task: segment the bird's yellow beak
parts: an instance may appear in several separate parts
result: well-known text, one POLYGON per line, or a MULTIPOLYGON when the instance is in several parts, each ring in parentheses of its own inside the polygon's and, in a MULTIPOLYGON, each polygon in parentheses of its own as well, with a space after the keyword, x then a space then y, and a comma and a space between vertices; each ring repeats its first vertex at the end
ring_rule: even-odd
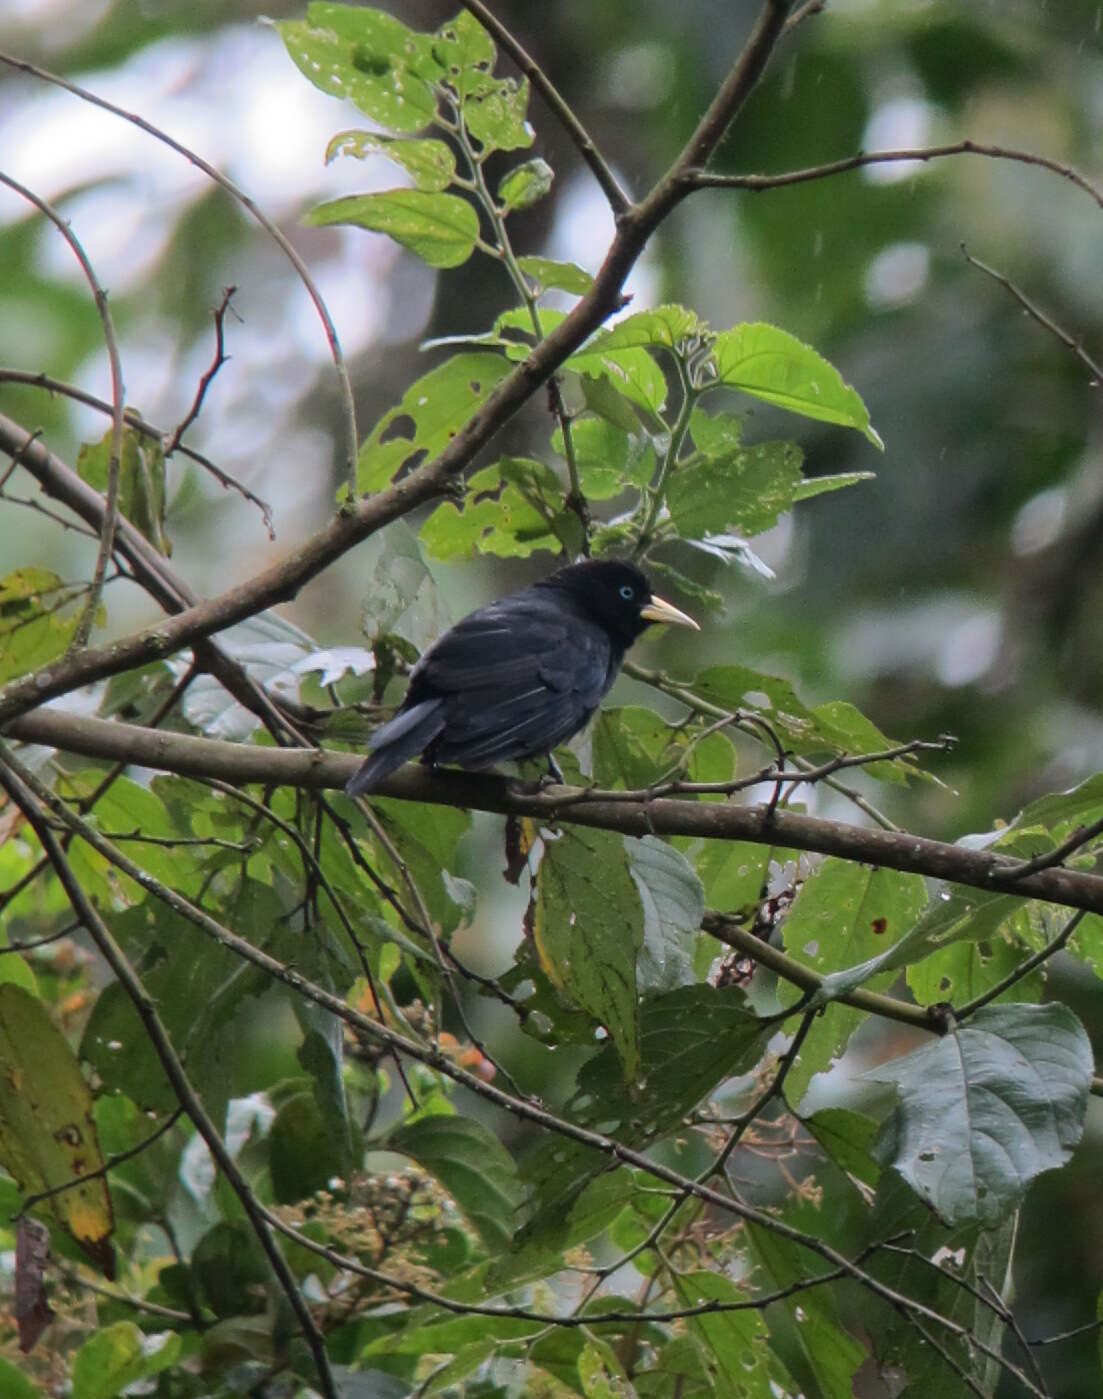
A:
POLYGON ((680 626, 695 630, 700 630, 699 624, 686 614, 659 597, 653 597, 640 611, 640 617, 650 622, 669 624, 680 626))

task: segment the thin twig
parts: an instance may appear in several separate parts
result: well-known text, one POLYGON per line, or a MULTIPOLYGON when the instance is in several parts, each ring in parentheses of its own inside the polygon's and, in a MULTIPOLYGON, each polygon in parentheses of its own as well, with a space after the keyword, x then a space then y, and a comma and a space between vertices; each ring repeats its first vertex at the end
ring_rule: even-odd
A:
POLYGON ((215 309, 213 315, 215 331, 215 352, 210 366, 200 377, 192 404, 164 447, 165 458, 171 457, 179 446, 184 433, 198 418, 207 392, 216 375, 229 357, 225 352, 224 322, 232 297, 237 290, 232 284, 224 289, 219 305, 215 309))
POLYGON ((964 241, 959 245, 965 261, 1004 287, 1034 320, 1074 354, 1092 375, 1092 387, 1099 387, 1103 381, 1103 366, 1088 354, 1081 344, 1029 299, 1015 283, 1004 274, 973 256, 964 241))
POLYGON ((908 161, 922 162, 961 155, 973 155, 1026 164, 1046 169, 1073 183, 1103 208, 1103 192, 1073 168, 1051 158, 1012 148, 983 144, 967 139, 944 145, 858 153, 835 161, 803 169, 773 174, 725 174, 698 168, 687 170, 683 178, 694 188, 732 188, 758 192, 828 178, 872 165, 908 161))

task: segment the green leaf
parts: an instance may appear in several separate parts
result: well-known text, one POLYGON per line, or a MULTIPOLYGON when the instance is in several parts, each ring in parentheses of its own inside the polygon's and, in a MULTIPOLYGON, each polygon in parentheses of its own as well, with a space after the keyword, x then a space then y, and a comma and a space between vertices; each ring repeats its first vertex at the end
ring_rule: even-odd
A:
POLYGON ((876 479, 876 473, 863 471, 852 472, 821 476, 803 479, 796 489, 793 497, 794 503, 813 498, 822 494, 834 492, 864 481, 876 479))
POLYGON ((24 1373, 15 1366, 11 1361, 0 1355, 0 1390, 7 1399, 46 1399, 44 1392, 24 1373))
MULTIPOLYGON (((103 1163, 93 1116, 92 1096, 69 1044, 55 1027, 41 1001, 15 982, 0 983, 0 1162, 27 1195, 55 1189, 99 1170, 103 1163)), ((106 1181, 102 1176, 53 1194, 43 1206, 87 1255, 110 1276, 114 1268, 110 1238, 115 1226, 106 1181)))
MULTIPOLYGON (((761 1059, 775 1026, 753 1015, 740 988, 714 988, 698 984, 680 988, 643 1001, 639 1007, 640 1075, 630 1094, 625 1091, 624 1075, 615 1046, 607 1045, 579 1072, 577 1092, 565 1108, 565 1115, 579 1125, 606 1133, 628 1146, 641 1147, 682 1128, 685 1115, 726 1079, 749 1070, 761 1059)), ((560 1142, 542 1146, 525 1158, 522 1174, 532 1182, 534 1218, 526 1231, 535 1237, 563 1237, 566 1216, 583 1186, 606 1170, 609 1158, 580 1143, 560 1142)))
POLYGON ((802 452, 794 443, 773 442, 733 450, 724 455, 679 464, 671 474, 665 495, 675 529, 681 537, 693 539, 733 528, 749 538, 773 526, 781 514, 792 506, 801 477, 802 452))
POLYGON ((316 206, 303 221, 315 226, 350 225, 385 234, 420 257, 431 267, 452 268, 466 262, 472 253, 479 235, 479 218, 473 206, 461 196, 421 189, 396 189, 382 193, 348 196, 316 206))
POLYGON ((134 1322, 122 1321, 97 1331, 81 1345, 73 1361, 71 1399, 111 1399, 127 1388, 173 1365, 180 1354, 181 1337, 171 1332, 144 1334, 134 1322))
MULTIPOLYGON (((28 567, 9 574, 0 580, 0 683, 22 676, 47 664, 65 651, 73 637, 78 613, 64 613, 81 591, 64 583, 57 574, 37 567, 28 567)), ((103 608, 97 612, 96 624, 103 625, 103 608)))
POLYGON ((388 1148, 413 1158, 446 1189, 490 1250, 501 1251, 513 1237, 517 1223, 516 1215, 522 1196, 515 1163, 496 1136, 474 1119, 451 1115, 425 1116, 392 1134, 388 1140, 388 1148))
POLYGON ((554 179, 554 172, 549 164, 541 158, 536 157, 515 167, 504 176, 497 189, 497 202, 508 212, 529 208, 550 192, 554 179))
MULTIPOLYGON (((120 513, 135 526, 158 551, 166 555, 171 554, 171 546, 164 531, 165 499, 165 466, 163 450, 159 439, 141 434, 127 424, 122 435, 117 486, 117 503, 120 513)), ((110 430, 98 443, 82 445, 77 458, 77 473, 99 493, 107 494, 112 434, 110 430)))
MULTIPOLYGON (((795 1340, 825 1399, 853 1399, 852 1379, 867 1357, 866 1348, 843 1330, 839 1322, 832 1294, 823 1288, 804 1290, 784 1298, 780 1304, 792 1320, 795 1340)), ((808 1276, 806 1261, 810 1256, 794 1243, 763 1227, 748 1223, 746 1228, 756 1256, 774 1289, 788 1288, 808 1276)))
MULTIPOLYGON (((651 480, 656 468, 655 451, 649 439, 638 432, 631 435, 622 428, 602 418, 587 416, 574 421, 571 427, 571 444, 584 494, 594 500, 613 498, 629 488, 638 489, 651 480)), ((561 456, 565 456, 565 446, 561 429, 557 428, 552 439, 553 448, 561 456)))
POLYGON ((615 331, 601 331, 565 362, 564 368, 592 377, 602 378, 622 396, 654 417, 658 415, 666 402, 667 388, 665 377, 649 351, 644 348, 614 344, 606 349, 615 331))
POLYGON ((840 1169, 871 1187, 875 1187, 881 1173, 881 1168, 873 1153, 878 1127, 872 1119, 856 1112, 841 1108, 827 1108, 801 1119, 803 1126, 811 1133, 825 1153, 840 1169))
MULTIPOLYGON (((771 1387, 772 1372, 780 1367, 770 1351, 768 1331, 761 1312, 754 1309, 719 1311, 688 1318, 684 1324, 698 1340, 715 1363, 715 1376, 720 1385, 711 1392, 734 1396, 765 1395, 782 1391, 771 1387)), ((723 1273, 700 1270, 676 1275, 673 1283, 679 1307, 693 1307, 709 1304, 740 1304, 749 1301, 748 1295, 723 1273)))
POLYGON ((471 476, 463 503, 443 502, 427 519, 418 537, 431 556, 444 560, 470 557, 473 552, 502 557, 526 557, 539 550, 559 553, 572 538, 569 516, 564 507, 563 491, 553 470, 533 459, 505 458, 471 476))
POLYGON ((639 894, 643 911, 643 943, 637 963, 637 980, 641 991, 665 991, 695 982, 691 952, 704 912, 704 897, 700 880, 684 855, 672 845, 655 837, 645 836, 628 846, 629 869, 639 894))
MULTIPOLYGON (((919 876, 828 857, 803 884, 782 928, 785 951, 824 975, 874 957, 897 941, 915 922, 927 900, 925 880, 919 876)), ((813 1077, 831 1066, 866 1017, 855 1008, 836 1002, 826 1006, 813 1025, 785 1085, 791 1101, 799 1102, 813 1077)), ((887 982, 892 974, 887 972, 875 986, 887 982)))
POLYGON ((856 391, 844 382, 838 371, 815 351, 781 329, 766 323, 740 325, 716 336, 713 349, 718 385, 725 385, 807 417, 853 428, 863 433, 876 447, 883 449, 883 443, 869 421, 868 412, 856 391))
POLYGON ((420 191, 437 192, 447 189, 455 175, 455 158, 450 148, 441 140, 429 138, 425 139, 393 138, 378 133, 359 130, 349 130, 340 133, 331 139, 326 151, 326 164, 340 156, 349 156, 359 159, 381 154, 403 168, 411 177, 420 191))
POLYGON ((604 351, 632 347, 657 347, 676 351, 688 340, 692 341, 707 333, 707 326, 690 310, 677 304, 669 304, 652 310, 637 312, 626 317, 588 343, 586 350, 599 345, 604 351))
POLYGON ((534 282, 541 292, 550 289, 559 289, 578 296, 586 295, 593 284, 593 276, 573 262, 554 260, 537 256, 522 256, 517 259, 518 265, 524 274, 534 282))
POLYGON ((393 131, 414 133, 429 124, 437 115, 437 99, 433 84, 441 75, 441 67, 432 57, 430 36, 418 34, 380 10, 327 3, 312 3, 308 8, 308 20, 285 20, 276 24, 291 57, 307 79, 325 93, 352 101, 362 112, 393 131))
POLYGON ((994 1226, 1017 1205, 1035 1176, 1064 1164, 1080 1139, 1094 1065, 1090 1042, 1079 1021, 1065 1006, 1054 1004, 991 1005, 981 1009, 964 1025, 931 1044, 867 1071, 864 1078, 896 1085, 899 1106, 884 1131, 883 1154, 931 1209, 950 1226, 972 1221, 994 1226))
POLYGON ((509 362, 502 356, 489 353, 469 353, 453 356, 415 382, 407 391, 400 403, 384 414, 360 450, 358 461, 358 489, 367 492, 383 488, 415 455, 431 460, 443 449, 510 370, 509 362), (407 419, 414 425, 411 433, 407 426, 407 419))
POLYGON ((542 967, 566 1001, 585 1010, 607 1029, 621 1058, 625 1080, 632 1083, 639 1071, 636 972, 636 959, 643 942, 643 909, 630 872, 623 838, 612 832, 569 827, 555 839, 547 840, 537 876, 537 896, 533 920, 533 936, 542 967))

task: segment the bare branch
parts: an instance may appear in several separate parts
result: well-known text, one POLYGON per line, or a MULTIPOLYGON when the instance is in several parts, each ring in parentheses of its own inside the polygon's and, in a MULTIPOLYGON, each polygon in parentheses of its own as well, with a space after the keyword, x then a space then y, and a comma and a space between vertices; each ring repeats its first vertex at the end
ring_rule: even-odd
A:
POLYGON ((1014 148, 983 144, 967 139, 958 142, 936 146, 898 149, 876 152, 860 152, 839 160, 804 169, 773 174, 725 174, 695 168, 686 172, 685 179, 694 188, 731 188, 759 192, 826 178, 872 165, 908 161, 922 162, 959 155, 973 155, 1037 166, 1055 173, 1078 187, 1103 208, 1103 192, 1072 167, 1047 157, 1014 148))
POLYGON ((166 458, 172 456, 179 446, 184 433, 198 418, 207 391, 214 378, 229 357, 225 352, 224 322, 232 297, 237 289, 234 285, 225 288, 220 302, 213 314, 215 330, 215 353, 209 368, 201 375, 193 402, 185 416, 177 426, 164 448, 166 458))
POLYGON ((971 255, 968 250, 966 244, 961 242, 961 251, 966 262, 994 280, 1005 288, 1019 303, 1031 318, 1051 334, 1077 357, 1093 376, 1092 385, 1097 388, 1103 381, 1103 366, 1088 354, 1082 344, 1061 327, 1027 297, 1017 285, 1004 274, 971 255))

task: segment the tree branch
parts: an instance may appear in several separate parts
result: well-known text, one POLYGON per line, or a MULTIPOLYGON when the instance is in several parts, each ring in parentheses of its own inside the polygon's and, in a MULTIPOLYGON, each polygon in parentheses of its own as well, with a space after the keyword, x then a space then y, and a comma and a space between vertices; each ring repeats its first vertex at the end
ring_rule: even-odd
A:
MULTIPOLYGON (((553 790, 534 793, 503 777, 407 765, 379 786, 378 796, 530 817, 551 824, 562 822, 612 830, 628 835, 681 835, 783 846, 886 867, 992 891, 1007 892, 1093 912, 1103 912, 1103 877, 1063 868, 1045 868, 1020 877, 1021 861, 996 852, 975 850, 904 832, 862 827, 764 807, 665 798, 625 802, 577 797, 572 788, 567 802, 553 790)), ((42 708, 5 723, 2 730, 11 737, 111 761, 124 760, 185 776, 318 789, 341 789, 362 761, 357 755, 316 749, 272 749, 164 732, 42 708)))

